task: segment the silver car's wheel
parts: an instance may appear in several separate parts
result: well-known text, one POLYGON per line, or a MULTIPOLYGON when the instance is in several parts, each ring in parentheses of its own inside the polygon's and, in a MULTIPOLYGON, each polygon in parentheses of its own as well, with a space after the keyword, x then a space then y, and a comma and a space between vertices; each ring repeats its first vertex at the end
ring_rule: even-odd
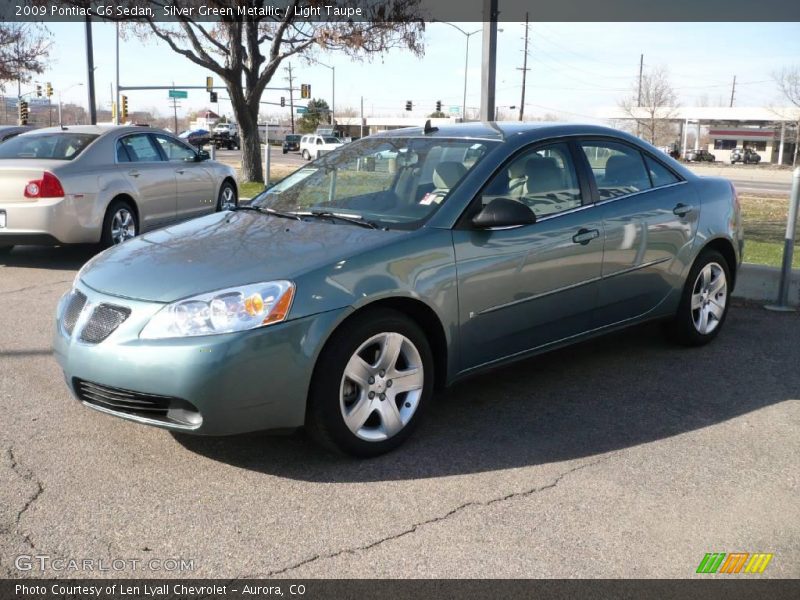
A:
POLYGON ((725 272, 721 265, 716 262, 709 262, 700 271, 694 284, 691 299, 692 318, 695 328, 700 335, 709 335, 719 326, 725 313, 725 308, 727 304, 728 287, 725 272))
POLYGON ((217 210, 220 211, 232 210, 236 208, 237 204, 237 196, 235 188, 229 183, 224 183, 220 191, 217 206, 217 210))
POLYGON ((423 392, 425 372, 419 351, 409 338, 397 332, 383 332, 369 338, 356 350, 346 365, 339 390, 340 409, 345 424, 356 437, 371 442, 387 440, 401 431, 409 422, 415 413, 423 392))
POLYGON ((136 236, 136 224, 135 219, 129 209, 125 207, 121 207, 114 212, 111 221, 111 241, 116 245, 136 236))

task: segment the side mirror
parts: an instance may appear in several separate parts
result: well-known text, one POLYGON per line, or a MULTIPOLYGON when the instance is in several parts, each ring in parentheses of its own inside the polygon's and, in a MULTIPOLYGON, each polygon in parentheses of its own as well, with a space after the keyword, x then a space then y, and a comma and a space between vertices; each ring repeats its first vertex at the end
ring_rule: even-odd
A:
POLYGON ((196 158, 196 162, 200 162, 202 161, 209 160, 210 159, 210 155, 208 151, 204 150, 201 150, 197 153, 196 158))
POLYGON ((536 222, 536 217, 534 212, 523 203, 508 198, 498 197, 493 200, 480 211, 472 220, 473 226, 484 229, 489 228, 519 226, 532 224, 536 222))

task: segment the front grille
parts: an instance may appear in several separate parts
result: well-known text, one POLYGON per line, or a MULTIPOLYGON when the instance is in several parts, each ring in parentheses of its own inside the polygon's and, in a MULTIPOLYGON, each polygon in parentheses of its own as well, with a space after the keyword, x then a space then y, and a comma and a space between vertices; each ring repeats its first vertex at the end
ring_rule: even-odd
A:
POLYGON ((86 303, 87 297, 81 292, 77 290, 73 290, 70 295, 65 308, 62 320, 62 325, 67 334, 71 335, 78 318, 86 303))
POLYGON ((202 420, 196 408, 188 402, 179 398, 146 393, 119 388, 107 386, 75 378, 72 383, 79 399, 89 404, 118 413, 141 417, 170 424, 193 428, 198 427, 202 420))
POLYGON ((106 304, 101 304, 94 309, 91 316, 81 332, 80 337, 81 341, 89 343, 98 343, 104 340, 114 331, 127 319, 131 312, 129 308, 106 304))

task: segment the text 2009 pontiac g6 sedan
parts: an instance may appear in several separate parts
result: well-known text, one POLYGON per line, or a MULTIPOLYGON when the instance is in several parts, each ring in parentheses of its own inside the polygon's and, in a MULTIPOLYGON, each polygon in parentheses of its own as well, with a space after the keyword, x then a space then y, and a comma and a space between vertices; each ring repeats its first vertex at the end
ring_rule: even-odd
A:
POLYGON ((699 345, 714 339, 724 323, 743 245, 739 207, 733 187, 727 180, 697 177, 658 150, 625 133, 594 126, 483 123, 401 130, 366 138, 325 155, 259 196, 252 204, 144 235, 102 253, 85 266, 59 304, 54 348, 72 392, 88 407, 141 423, 202 435, 304 426, 323 444, 357 456, 375 455, 401 444, 419 420, 435 388, 486 368, 646 320, 670 320, 670 332, 683 343, 699 345))

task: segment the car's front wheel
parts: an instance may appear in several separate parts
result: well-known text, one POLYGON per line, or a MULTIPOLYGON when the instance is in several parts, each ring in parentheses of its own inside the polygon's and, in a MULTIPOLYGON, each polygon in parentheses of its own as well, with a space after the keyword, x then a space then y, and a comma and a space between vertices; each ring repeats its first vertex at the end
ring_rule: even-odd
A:
POLYGON ((101 243, 104 247, 108 247, 119 244, 138 235, 139 231, 139 226, 138 219, 135 212, 129 203, 122 200, 115 200, 109 205, 104 219, 101 237, 101 243))
POLYGON ((717 250, 709 249, 702 252, 691 269, 685 285, 678 310, 669 327, 669 331, 678 342, 691 346, 697 346, 707 344, 717 336, 725 321, 729 306, 731 277, 730 268, 725 258, 717 250))
POLYGON ((379 309, 356 317, 334 333, 318 359, 309 397, 306 426, 313 438, 328 448, 358 457, 376 456, 396 448, 411 434, 433 392, 433 358, 426 336, 416 323, 398 311, 379 309))
POLYGON ((226 180, 222 185, 219 192, 216 209, 218 211, 232 210, 236 208, 238 204, 237 194, 235 186, 226 180))

